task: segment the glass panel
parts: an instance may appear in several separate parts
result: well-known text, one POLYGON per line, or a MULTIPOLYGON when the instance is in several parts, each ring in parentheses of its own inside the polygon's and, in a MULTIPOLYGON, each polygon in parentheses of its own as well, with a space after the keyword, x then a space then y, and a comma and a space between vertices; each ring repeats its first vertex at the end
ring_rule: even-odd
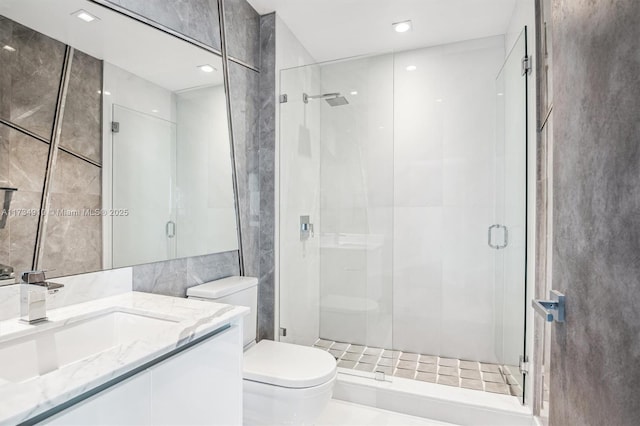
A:
MULTIPOLYGON (((286 333, 280 340, 302 344, 315 344, 328 350, 339 360, 339 366, 351 374, 372 376, 384 349, 392 349, 392 275, 393 223, 393 55, 321 64, 281 71, 281 91, 289 97, 280 107, 280 322, 286 333), (301 223, 308 222, 314 226, 301 233, 301 223)), ((392 367, 386 367, 385 372, 392 373, 392 367)))
POLYGON ((154 116, 114 105, 113 110, 114 121, 119 123, 120 130, 113 135, 113 210, 128 209, 128 215, 113 216, 113 267, 119 267, 175 258, 175 224, 176 220, 174 207, 176 166, 176 130, 175 123, 158 118, 154 116))
MULTIPOLYGON (((498 135, 496 147, 496 223, 505 227, 508 233, 507 247, 495 251, 496 276, 495 283, 497 301, 496 332, 496 348, 498 359, 508 379, 517 382, 510 386, 511 393, 523 397, 524 376, 518 372, 519 357, 524 354, 525 331, 525 322, 526 225, 526 158, 527 136, 527 80, 522 73, 522 60, 526 55, 526 32, 523 31, 507 58, 503 67, 497 78, 498 128, 498 135)), ((499 232, 492 234, 498 244, 504 236, 499 232)))

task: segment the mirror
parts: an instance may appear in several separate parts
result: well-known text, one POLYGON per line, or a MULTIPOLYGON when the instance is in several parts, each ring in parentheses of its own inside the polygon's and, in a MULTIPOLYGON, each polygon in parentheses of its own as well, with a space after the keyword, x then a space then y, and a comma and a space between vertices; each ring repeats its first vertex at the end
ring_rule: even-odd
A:
POLYGON ((0 284, 14 282, 22 270, 47 269, 49 278, 238 249, 226 98, 221 58, 212 52, 95 3, 83 0, 3 0, 0 4, 0 61, 3 69, 0 81, 0 223, 0 284))

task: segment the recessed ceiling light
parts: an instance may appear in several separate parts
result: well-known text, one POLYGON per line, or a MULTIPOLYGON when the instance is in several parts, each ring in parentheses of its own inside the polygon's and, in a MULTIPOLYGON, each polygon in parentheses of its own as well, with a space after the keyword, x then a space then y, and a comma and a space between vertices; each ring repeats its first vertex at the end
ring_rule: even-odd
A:
POLYGON ((408 21, 396 22, 398 23, 393 23, 392 26, 396 32, 401 33, 403 33, 411 30, 412 28, 412 24, 411 20, 406 20, 408 21))
POLYGON ((497 93, 497 96, 501 96, 505 95, 501 92, 497 93))
POLYGON ((91 22, 97 19, 100 19, 95 16, 84 10, 81 9, 71 14, 82 20, 86 22, 91 22))
POLYGON ((216 70, 215 69, 212 65, 207 64, 197 67, 202 71, 208 73, 210 73, 216 70))
POLYGON ((154 113, 158 113, 160 111, 157 109, 152 109, 153 114, 154 113))
POLYGON ((410 65, 406 67, 406 71, 414 71, 418 68, 414 65, 410 65))
POLYGON ((4 44, 3 49, 10 52, 14 52, 17 50, 11 46, 7 45, 5 45, 4 44))
POLYGON ((359 93, 356 91, 351 91, 350 94, 355 96, 356 95, 359 93))

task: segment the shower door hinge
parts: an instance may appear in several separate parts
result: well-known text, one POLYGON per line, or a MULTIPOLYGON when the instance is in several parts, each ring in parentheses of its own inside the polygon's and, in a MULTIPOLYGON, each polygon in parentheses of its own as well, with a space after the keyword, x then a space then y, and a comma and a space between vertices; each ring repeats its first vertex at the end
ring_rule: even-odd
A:
POLYGON ((528 356, 524 355, 519 357, 519 370, 521 374, 525 374, 525 375, 529 373, 529 365, 528 356))
POLYGON ((282 103, 286 103, 288 102, 288 98, 287 94, 281 94, 279 97, 279 102, 282 103))
POLYGON ((287 329, 283 327, 280 327, 279 332, 280 336, 285 337, 287 336, 287 329))
POLYGON ((522 60, 522 75, 529 75, 532 71, 532 57, 530 56, 525 56, 522 60))
POLYGON ((114 120, 111 124, 111 131, 114 133, 118 133, 120 128, 120 123, 115 121, 114 120))

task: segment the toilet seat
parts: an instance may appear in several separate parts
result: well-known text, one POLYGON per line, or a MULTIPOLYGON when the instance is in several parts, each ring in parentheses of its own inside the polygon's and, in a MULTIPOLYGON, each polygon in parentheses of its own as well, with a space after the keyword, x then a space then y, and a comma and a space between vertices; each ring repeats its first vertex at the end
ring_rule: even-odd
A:
POLYGON ((337 371, 335 358, 328 352, 315 348, 267 340, 262 340, 244 353, 244 379, 252 381, 281 387, 298 389, 319 386, 332 380, 335 376, 337 371))

